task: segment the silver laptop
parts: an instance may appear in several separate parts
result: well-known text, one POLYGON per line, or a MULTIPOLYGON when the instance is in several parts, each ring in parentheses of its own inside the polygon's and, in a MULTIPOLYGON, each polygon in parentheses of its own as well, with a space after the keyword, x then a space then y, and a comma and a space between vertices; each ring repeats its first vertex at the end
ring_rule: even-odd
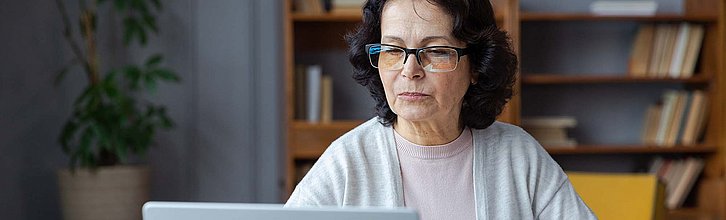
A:
POLYGON ((145 204, 142 211, 144 220, 253 220, 275 220, 284 219, 307 220, 368 220, 372 219, 381 220, 418 220, 418 215, 413 209, 405 208, 398 208, 362 207, 354 208, 350 207, 342 208, 334 207, 284 208, 282 204, 257 204, 235 203, 213 203, 191 202, 156 202, 152 201, 145 204))

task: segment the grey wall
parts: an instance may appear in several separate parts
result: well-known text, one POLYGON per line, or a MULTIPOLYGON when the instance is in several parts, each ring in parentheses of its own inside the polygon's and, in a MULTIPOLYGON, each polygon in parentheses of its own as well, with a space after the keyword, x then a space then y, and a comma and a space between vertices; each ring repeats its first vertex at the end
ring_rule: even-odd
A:
MULTIPOLYGON (((99 34, 99 46, 104 65, 116 67, 125 63, 143 60, 150 54, 160 52, 165 54, 165 64, 177 71, 183 80, 181 84, 160 86, 157 93, 145 97, 151 100, 165 104, 176 123, 176 129, 159 134, 157 146, 152 149, 147 158, 137 159, 152 167, 152 200, 261 202, 280 202, 281 192, 282 104, 281 100, 282 68, 279 62, 281 55, 281 1, 227 0, 201 1, 185 0, 181 1, 165 1, 165 10, 159 17, 161 34, 151 40, 150 47, 125 49, 115 42, 120 31, 112 19, 102 19, 99 34)), ((63 123, 70 113, 71 104, 86 80, 76 68, 57 88, 52 85, 54 74, 70 57, 69 48, 62 39, 60 16, 53 1, 0 1, 0 46, 0 148, 0 219, 60 219, 57 185, 55 177, 56 170, 67 166, 67 158, 61 151, 56 139, 63 123)))

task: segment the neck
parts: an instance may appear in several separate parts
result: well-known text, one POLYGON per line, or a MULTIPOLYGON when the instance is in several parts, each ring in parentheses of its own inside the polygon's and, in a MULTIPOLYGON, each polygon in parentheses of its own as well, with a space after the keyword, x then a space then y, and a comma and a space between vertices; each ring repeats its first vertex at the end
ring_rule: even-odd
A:
POLYGON ((394 125, 394 129, 403 137, 407 140, 415 144, 425 146, 443 145, 449 143, 457 138, 463 130, 463 126, 458 119, 453 122, 444 121, 446 122, 414 121, 409 121, 398 117, 394 125))

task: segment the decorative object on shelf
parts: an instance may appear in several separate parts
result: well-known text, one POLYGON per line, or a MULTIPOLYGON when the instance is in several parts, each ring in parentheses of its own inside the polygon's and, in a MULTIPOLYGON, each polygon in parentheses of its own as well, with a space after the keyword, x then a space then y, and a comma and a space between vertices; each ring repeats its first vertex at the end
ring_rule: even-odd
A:
POLYGON ((527 117, 522 119, 522 127, 536 139, 542 145, 548 148, 573 148, 577 146, 577 142, 575 139, 568 137, 567 129, 572 129, 577 125, 577 121, 574 117, 566 116, 549 116, 547 117, 544 116, 540 117, 527 117))
POLYGON ((649 16, 655 15, 658 7, 658 3, 654 1, 595 1, 590 4, 590 9, 591 13, 598 15, 607 15, 611 16, 626 15, 649 16))
POLYGON ((64 218, 77 220, 92 219, 141 219, 139 211, 143 203, 148 200, 149 172, 145 166, 131 166, 123 165, 129 156, 145 154, 151 145, 158 129, 170 129, 173 125, 172 120, 168 117, 164 106, 154 104, 141 98, 145 92, 153 92, 160 82, 179 82, 179 78, 172 70, 162 67, 163 56, 159 54, 152 55, 141 65, 131 64, 121 68, 113 69, 104 74, 101 71, 101 63, 97 50, 97 30, 99 9, 114 10, 123 22, 123 43, 127 46, 137 42, 142 48, 146 46, 150 34, 159 32, 155 14, 161 11, 162 4, 157 0, 144 1, 106 0, 78 1, 80 10, 77 21, 72 20, 63 0, 56 0, 64 26, 63 32, 66 41, 72 49, 73 61, 58 74, 56 83, 60 82, 73 67, 80 67, 88 82, 82 92, 75 100, 72 114, 61 131, 59 140, 64 152, 70 156, 70 168, 60 170, 58 174, 64 218))

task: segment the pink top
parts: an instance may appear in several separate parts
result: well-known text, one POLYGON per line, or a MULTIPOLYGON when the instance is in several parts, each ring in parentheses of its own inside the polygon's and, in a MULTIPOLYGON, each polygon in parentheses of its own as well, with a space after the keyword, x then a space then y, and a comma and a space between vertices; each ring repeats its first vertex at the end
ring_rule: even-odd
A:
POLYGON ((405 206, 415 208, 419 213, 421 220, 455 219, 476 219, 476 214, 473 181, 473 143, 472 134, 470 128, 465 128, 458 138, 447 144, 435 146, 425 146, 417 145, 405 139, 394 130, 396 146, 401 168, 405 206))

